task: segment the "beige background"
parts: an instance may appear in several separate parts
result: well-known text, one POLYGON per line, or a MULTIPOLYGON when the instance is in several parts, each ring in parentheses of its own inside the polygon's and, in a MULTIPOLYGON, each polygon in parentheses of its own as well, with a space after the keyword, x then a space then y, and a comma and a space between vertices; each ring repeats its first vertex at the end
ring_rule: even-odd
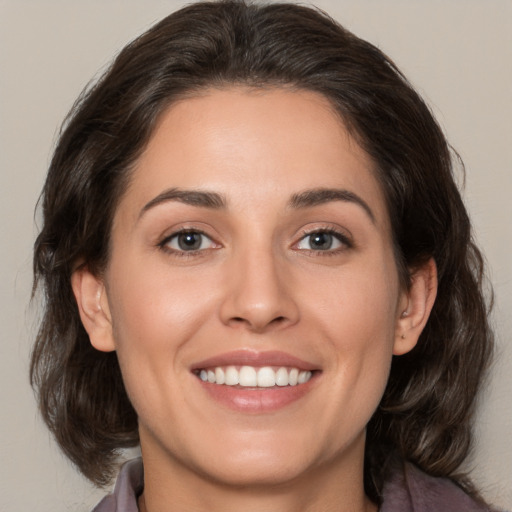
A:
MULTIPOLYGON (((36 230, 33 213, 59 124, 84 85, 95 75, 126 42, 184 2, 177 1, 25 0, 0 0, 0 233, 1 237, 0 302, 2 333, 0 348, 1 438, 0 510, 12 512, 35 510, 39 512, 88 511, 101 495, 79 476, 58 451, 37 416, 27 376, 28 358, 38 307, 28 306, 31 276, 31 248, 36 230)), ((474 223, 477 238, 485 249, 496 294, 495 322, 499 346, 493 374, 479 411, 477 428, 478 442, 471 467, 486 496, 503 507, 512 508, 512 241, 512 1, 503 0, 329 0, 316 2, 355 33, 377 44, 397 62, 431 105, 450 140, 466 162, 467 176, 465 195, 474 223)))

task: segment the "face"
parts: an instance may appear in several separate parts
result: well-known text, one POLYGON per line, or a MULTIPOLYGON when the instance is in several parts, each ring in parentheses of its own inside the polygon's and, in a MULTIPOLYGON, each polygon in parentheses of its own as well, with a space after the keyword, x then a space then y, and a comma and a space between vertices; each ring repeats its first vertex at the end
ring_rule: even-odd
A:
POLYGON ((112 232, 112 249, 109 264, 98 286, 99 313, 104 315, 103 329, 88 328, 92 343, 100 350, 117 350, 127 391, 138 414, 143 457, 176 473, 187 472, 228 483, 283 482, 330 467, 331 472, 362 466, 365 427, 378 404, 387 381, 391 357, 412 347, 413 340, 401 338, 402 312, 408 308, 409 295, 401 290, 392 248, 389 220, 382 192, 367 154, 355 143, 325 98, 311 92, 278 89, 256 90, 233 88, 208 92, 175 104, 164 114, 135 168, 130 185, 116 211, 112 232))

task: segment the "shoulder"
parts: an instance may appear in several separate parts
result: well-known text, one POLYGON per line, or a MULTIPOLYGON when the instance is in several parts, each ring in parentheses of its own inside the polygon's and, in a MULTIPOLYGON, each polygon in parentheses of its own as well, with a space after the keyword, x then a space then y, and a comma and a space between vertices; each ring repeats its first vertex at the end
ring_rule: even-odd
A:
POLYGON ((108 495, 94 508, 92 512, 138 512, 137 498, 143 487, 143 467, 141 458, 137 458, 129 461, 124 464, 117 479, 113 493, 108 495))
MULTIPOLYGON (((383 501, 380 512, 453 512, 497 512, 474 500, 452 481, 446 478, 437 478, 426 474, 412 464, 406 463, 397 463, 394 468, 384 486, 383 493, 383 501)), ((127 462, 123 466, 118 477, 113 493, 106 496, 91 512, 138 512, 137 498, 143 487, 143 469, 142 460, 138 458, 127 462)))
POLYGON ((441 478, 428 475, 412 464, 408 463, 402 463, 396 466, 385 485, 383 491, 383 502, 380 512, 429 512, 434 510, 438 512, 493 512, 490 508, 484 504, 478 502, 465 493, 461 488, 448 478, 441 478))

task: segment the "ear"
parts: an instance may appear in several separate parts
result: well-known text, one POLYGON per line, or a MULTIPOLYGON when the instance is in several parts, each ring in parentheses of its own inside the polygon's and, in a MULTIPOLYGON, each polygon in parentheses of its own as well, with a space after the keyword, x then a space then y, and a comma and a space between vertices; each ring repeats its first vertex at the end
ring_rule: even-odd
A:
POLYGON ((91 344, 99 351, 109 352, 115 350, 113 335, 111 315, 105 288, 104 282, 93 274, 85 267, 81 267, 73 272, 71 279, 71 284, 77 303, 82 323, 89 336, 91 344))
POLYGON ((420 335, 426 324, 435 301, 437 290, 437 267, 432 257, 422 266, 413 272, 411 279, 411 284, 409 289, 404 291, 400 301, 396 325, 395 340, 393 350, 393 355, 401 355, 406 353, 413 349, 418 341, 420 335))

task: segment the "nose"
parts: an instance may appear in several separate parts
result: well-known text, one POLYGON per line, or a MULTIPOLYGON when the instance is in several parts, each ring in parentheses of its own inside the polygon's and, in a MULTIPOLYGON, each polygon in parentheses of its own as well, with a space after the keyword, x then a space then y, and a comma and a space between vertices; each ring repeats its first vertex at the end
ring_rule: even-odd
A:
POLYGON ((299 308, 293 297, 293 281, 284 261, 278 262, 271 249, 265 250, 256 250, 252 247, 233 257, 227 270, 227 285, 220 311, 222 322, 233 327, 242 327, 257 333, 261 333, 287 327, 296 323, 299 318, 299 308))

